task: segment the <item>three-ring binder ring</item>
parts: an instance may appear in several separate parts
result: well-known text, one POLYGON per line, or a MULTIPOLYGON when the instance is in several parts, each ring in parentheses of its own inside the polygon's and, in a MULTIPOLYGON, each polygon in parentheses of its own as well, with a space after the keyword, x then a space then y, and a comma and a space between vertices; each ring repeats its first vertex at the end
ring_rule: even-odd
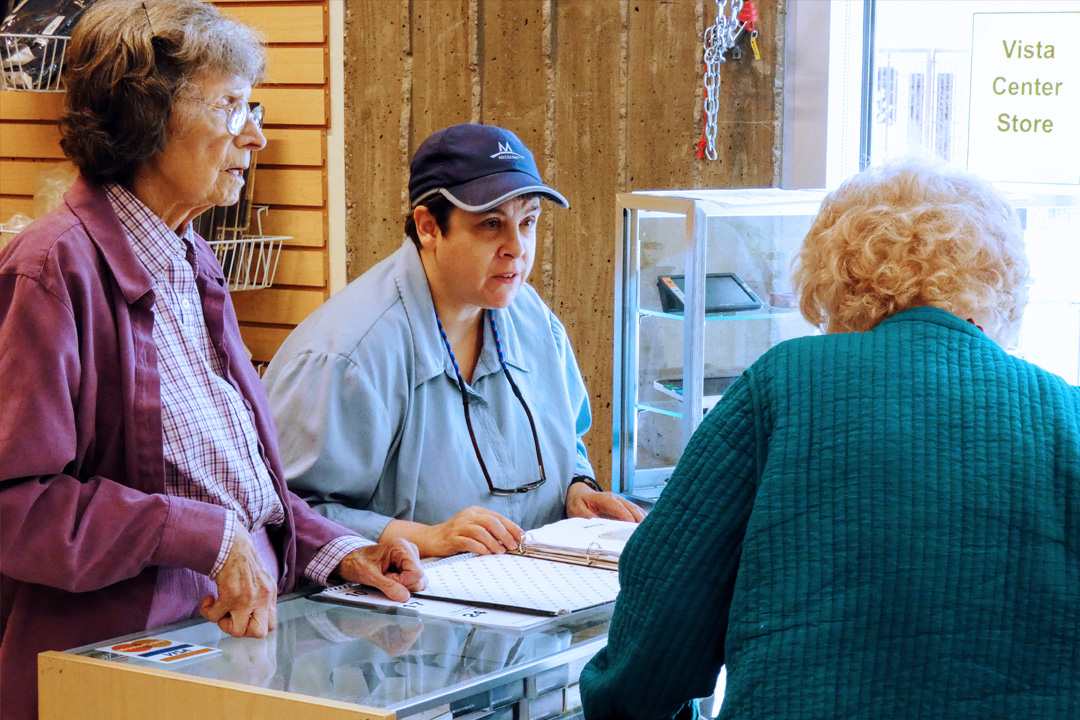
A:
POLYGON ((585 552, 586 558, 586 564, 591 567, 598 564, 601 558, 600 556, 603 551, 602 547, 598 543, 594 541, 587 547, 585 552), (596 552, 596 557, 592 554, 596 552))

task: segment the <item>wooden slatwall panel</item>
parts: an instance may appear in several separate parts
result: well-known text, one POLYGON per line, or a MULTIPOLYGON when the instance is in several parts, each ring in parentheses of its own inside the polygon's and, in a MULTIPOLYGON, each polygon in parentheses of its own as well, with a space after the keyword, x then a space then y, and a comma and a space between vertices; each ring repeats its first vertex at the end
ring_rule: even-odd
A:
POLYGON ((268 69, 266 81, 253 92, 252 99, 265 105, 267 146, 259 155, 254 190, 254 202, 271 205, 263 226, 264 233, 292 236, 283 249, 272 288, 232 294, 244 339, 257 364, 269 361, 291 329, 328 298, 326 131, 330 119, 328 68, 328 0, 305 2, 266 0, 238 2, 215 0, 215 6, 260 31, 268 44, 268 69))
POLYGON ((456 122, 475 121, 502 125, 515 131, 534 152, 544 178, 571 201, 569 212, 545 203, 535 266, 530 280, 568 328, 592 398, 594 425, 586 439, 599 480, 606 485, 611 475, 614 294, 615 193, 631 190, 706 187, 767 187, 776 184, 781 90, 776 83, 784 0, 757 2, 761 61, 754 61, 747 45, 743 60, 723 65, 716 163, 695 158, 701 132, 703 31, 715 21, 716 3, 706 0, 348 0, 346 18, 346 114, 358 121, 346 129, 347 274, 351 280, 400 245, 407 202, 404 189, 411 152, 428 133, 456 122))
MULTIPOLYGON (((329 120, 327 36, 329 0, 301 1, 258 0, 236 3, 223 0, 214 4, 260 31, 268 44, 268 81, 253 92, 253 99, 265 105, 267 146, 258 156, 253 201, 271 206, 262 228, 265 234, 291 236, 281 254, 274 286, 266 290, 240 292, 233 295, 244 338, 256 362, 268 362, 290 330, 328 297, 327 232, 326 132, 329 120)), ((0 92, 0 222, 19 211, 33 217, 33 198, 39 173, 63 160, 57 124, 64 96, 58 93, 0 92)))
POLYGON ((0 91, 0 222, 6 222, 16 213, 34 217, 33 200, 38 174, 54 166, 64 158, 58 144, 59 134, 56 125, 63 96, 57 93, 40 93, 0 91))

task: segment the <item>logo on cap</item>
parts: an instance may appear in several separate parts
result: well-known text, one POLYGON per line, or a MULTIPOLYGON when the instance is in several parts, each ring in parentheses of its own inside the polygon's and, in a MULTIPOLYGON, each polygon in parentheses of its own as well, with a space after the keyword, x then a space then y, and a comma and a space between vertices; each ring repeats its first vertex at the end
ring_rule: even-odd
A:
POLYGON ((490 157, 495 159, 510 160, 518 160, 523 159, 523 156, 513 151, 509 143, 504 144, 500 142, 498 143, 499 151, 496 153, 491 155, 490 157))

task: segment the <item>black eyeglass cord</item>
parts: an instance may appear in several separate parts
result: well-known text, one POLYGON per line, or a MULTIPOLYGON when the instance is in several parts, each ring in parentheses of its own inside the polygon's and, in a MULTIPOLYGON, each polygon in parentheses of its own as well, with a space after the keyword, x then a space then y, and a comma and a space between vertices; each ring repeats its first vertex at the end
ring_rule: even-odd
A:
POLYGON ((464 380, 441 319, 435 310, 435 315, 439 331, 454 368, 459 389, 461 393, 466 422, 474 450, 482 472, 492 492, 498 494, 509 494, 529 491, 545 483, 546 476, 535 423, 530 409, 524 399, 519 388, 509 373, 493 309, 488 309, 487 313, 495 341, 500 364, 503 372, 508 381, 515 396, 521 404, 527 416, 534 441, 540 473, 540 480, 522 487, 510 490, 495 487, 482 457, 475 434, 472 428, 469 410, 469 397, 464 380))

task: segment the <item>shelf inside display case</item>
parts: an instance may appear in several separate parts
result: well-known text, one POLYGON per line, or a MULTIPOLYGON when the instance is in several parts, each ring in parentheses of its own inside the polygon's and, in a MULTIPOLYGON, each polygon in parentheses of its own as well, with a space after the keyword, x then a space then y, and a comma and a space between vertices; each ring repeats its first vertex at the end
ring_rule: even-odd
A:
MULTIPOLYGON (((758 319, 769 319, 779 315, 791 315, 794 311, 790 308, 765 305, 755 310, 709 313, 705 315, 704 321, 709 323, 723 321, 758 319)), ((672 313, 645 308, 641 308, 638 312, 642 316, 657 317, 683 321, 685 318, 683 313, 672 313)))
MULTIPOLYGON (((703 405, 707 406, 705 412, 717 403, 722 398, 723 394, 734 382, 739 377, 736 375, 727 375, 723 376, 714 376, 703 378, 703 405)), ((683 398, 683 388, 684 384, 682 378, 655 379, 653 386, 657 391, 681 401, 683 398)))
MULTIPOLYGON (((638 402, 635 407, 640 411, 657 413, 675 418, 682 418, 684 403, 681 377, 671 379, 658 379, 654 381, 652 386, 660 395, 656 400, 638 402)), ((702 403, 703 413, 707 413, 720 401, 724 392, 738 376, 725 376, 723 377, 709 377, 704 379, 704 393, 702 397, 702 403)))

